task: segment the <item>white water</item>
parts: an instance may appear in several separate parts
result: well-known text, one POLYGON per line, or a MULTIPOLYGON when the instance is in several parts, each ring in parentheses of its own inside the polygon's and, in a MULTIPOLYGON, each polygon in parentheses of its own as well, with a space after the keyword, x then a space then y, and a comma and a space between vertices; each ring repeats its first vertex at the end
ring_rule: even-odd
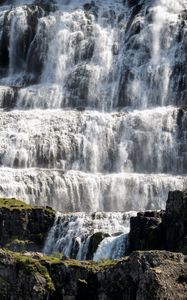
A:
POLYGON ((120 246, 118 242, 112 243, 111 247, 107 247, 111 244, 111 241, 116 241, 120 238, 128 233, 129 229, 129 220, 131 216, 135 216, 137 214, 135 212, 123 213, 114 213, 96 213, 84 214, 86 213, 68 214, 65 215, 61 214, 57 214, 56 219, 54 225, 49 233, 44 249, 44 253, 48 254, 58 252, 62 252, 65 256, 85 260, 88 253, 89 244, 91 236, 98 232, 110 235, 111 237, 104 238, 100 245, 102 246, 103 242, 108 245, 105 247, 105 254, 106 255, 102 256, 101 252, 104 252, 98 249, 94 255, 95 260, 101 259, 113 255, 113 258, 118 258, 125 254, 127 244, 123 241, 124 243, 120 246), (120 237, 112 236, 116 234, 116 231, 120 237), (112 252, 107 254, 107 251, 112 252))
MULTIPOLYGON (((3 166, 25 168, 37 167, 50 168, 57 168, 63 170, 77 170, 94 173, 99 172, 156 172, 160 173, 165 172, 172 173, 183 172, 182 166, 186 160, 185 152, 180 153, 179 147, 185 146, 186 141, 183 135, 179 140, 177 122, 178 110, 172 107, 167 107, 141 111, 135 111, 127 113, 102 113, 94 111, 79 112, 70 110, 64 111, 47 111, 43 115, 41 110, 29 111, 0 112, 0 127, 3 128, 0 137, 0 159, 3 166)), ((186 119, 186 113, 183 118, 182 124, 186 119)))
MULTIPOLYGON (((91 211, 112 212, 105 216, 101 228, 107 219, 108 226, 113 215, 120 222, 122 214, 112 214, 116 211, 122 212, 164 208, 169 190, 182 189, 186 186, 187 150, 187 118, 186 111, 178 106, 186 106, 186 60, 185 41, 187 32, 184 12, 187 7, 187 0, 176 0, 141 1, 139 11, 129 7, 122 1, 95 1, 95 6, 82 8, 87 1, 76 0, 68 1, 59 0, 55 6, 50 2, 50 7, 27 6, 34 1, 6 1, 5 5, 0 5, 0 179, 0 196, 21 198, 32 204, 49 205, 65 213, 83 211, 80 215, 61 216, 62 220, 55 224, 47 244, 49 248, 55 245, 50 251, 63 251, 66 255, 71 256, 73 239, 80 245, 78 257, 85 258, 86 249, 91 232, 95 225, 91 224, 87 231, 91 211), (68 223, 68 235, 64 238, 64 217, 68 223), (53 240, 56 230, 59 238, 53 240)), ((127 222, 118 236, 112 235, 118 231, 118 223, 111 233, 106 231, 113 236, 103 239, 93 259, 116 258, 125 253, 128 228, 127 222)))
POLYGON ((121 257, 125 255, 127 253, 128 249, 128 238, 129 228, 128 226, 126 231, 125 229, 125 232, 117 236, 112 237, 108 237, 102 240, 102 241, 99 245, 97 250, 94 255, 93 260, 98 261, 108 258, 112 259, 116 259, 121 257))

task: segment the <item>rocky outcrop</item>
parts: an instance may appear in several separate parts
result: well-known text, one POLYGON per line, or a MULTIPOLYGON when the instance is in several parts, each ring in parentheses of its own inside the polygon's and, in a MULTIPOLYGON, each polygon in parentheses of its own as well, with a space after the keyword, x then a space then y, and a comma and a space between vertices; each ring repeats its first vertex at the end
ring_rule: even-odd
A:
POLYGON ((180 191, 169 192, 167 203, 166 206, 166 212, 163 219, 163 224, 166 229, 166 247, 164 247, 168 250, 175 251, 181 251, 187 254, 187 191, 182 192, 180 191))
POLYGON ((130 236, 129 234, 130 251, 139 250, 164 249, 171 251, 178 251, 187 254, 187 192, 177 191, 169 192, 168 198, 166 206, 166 211, 154 212, 150 212, 138 213, 136 217, 131 218, 130 225, 130 236))
POLYGON ((99 245, 102 241, 104 238, 109 237, 109 234, 104 233, 100 232, 97 232, 93 234, 90 238, 88 249, 87 255, 86 259, 90 260, 93 259, 95 253, 99 245))
POLYGON ((55 216, 55 212, 51 208, 47 207, 32 207, 28 205, 21 201, 13 199, 0 199, 0 246, 8 248, 15 251, 41 251, 44 245, 47 234, 52 226, 54 222, 55 216))
POLYGON ((132 217, 130 220, 130 233, 129 237, 130 251, 138 250, 163 249, 163 245, 165 238, 165 231, 163 227, 162 220, 164 213, 163 211, 159 212, 149 211, 145 212, 139 212, 136 217, 132 217))
POLYGON ((62 260, 50 257, 45 257, 39 254, 26 253, 22 255, 8 251, 0 250, 0 299, 12 299, 17 300, 28 299, 56 299, 72 300, 91 299, 123 299, 132 300, 136 299, 141 300, 166 299, 164 300, 186 299, 187 295, 187 265, 184 261, 183 255, 164 251, 134 252, 129 258, 125 258, 119 261, 108 261, 99 263, 62 260))

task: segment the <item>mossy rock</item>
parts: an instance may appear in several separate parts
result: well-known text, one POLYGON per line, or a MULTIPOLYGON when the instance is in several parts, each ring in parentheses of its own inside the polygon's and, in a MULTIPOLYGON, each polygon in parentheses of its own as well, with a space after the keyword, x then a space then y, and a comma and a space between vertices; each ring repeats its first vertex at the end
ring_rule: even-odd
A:
POLYGON ((107 260, 102 260, 98 262, 90 260, 91 261, 83 261, 68 259, 70 260, 65 260, 63 261, 66 266, 72 268, 86 269, 92 273, 96 273, 106 268, 109 268, 117 264, 117 263, 122 260, 113 260, 105 259, 107 260))
POLYGON ((31 251, 32 248, 32 251, 35 251, 36 245, 35 246, 34 242, 27 240, 13 239, 13 240, 6 244, 4 247, 14 252, 20 252, 31 251))
POLYGON ((29 204, 28 204, 22 200, 17 199, 13 198, 0 198, 0 209, 3 208, 11 210, 19 210, 17 211, 24 210, 32 210, 33 212, 38 211, 46 212, 53 215, 55 214, 55 210, 52 208, 48 206, 32 206, 29 204))
POLYGON ((35 254, 34 258, 30 256, 18 253, 8 252, 6 249, 6 252, 12 256, 15 260, 20 269, 20 267, 24 268, 26 271, 32 274, 33 274, 36 278, 38 274, 42 276, 45 280, 46 282, 46 286, 47 290, 51 292, 55 291, 55 287, 47 268, 46 265, 47 264, 59 263, 59 260, 55 259, 55 260, 48 258, 46 261, 45 257, 38 255, 38 258, 36 254, 35 254))
POLYGON ((21 200, 18 200, 14 198, 0 198, 0 209, 2 208, 6 208, 10 210, 19 209, 17 210, 28 209, 32 209, 32 206, 28 204, 21 200))

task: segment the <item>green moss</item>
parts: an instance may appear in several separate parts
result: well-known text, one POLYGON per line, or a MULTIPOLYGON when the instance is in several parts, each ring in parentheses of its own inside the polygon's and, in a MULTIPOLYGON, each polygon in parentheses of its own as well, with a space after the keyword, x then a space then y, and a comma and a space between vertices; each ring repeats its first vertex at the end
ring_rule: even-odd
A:
MULTIPOLYGON (((0 198, 0 209, 3 208, 5 208, 11 210, 34 210, 32 211, 38 210, 42 210, 40 211, 45 212, 54 216, 55 214, 55 209, 54 211, 51 207, 45 206, 47 207, 41 206, 32 206, 24 202, 24 201, 13 198, 0 198)), ((23 220, 24 222, 24 217, 23 220)))
POLYGON ((98 264, 99 268, 105 269, 103 268, 110 267, 116 265, 116 263, 119 261, 115 260, 104 259, 98 262, 98 264))
POLYGON ((13 239, 8 243, 5 245, 5 248, 8 248, 15 245, 24 247, 26 245, 32 242, 28 241, 29 240, 20 240, 16 238, 14 239, 13 239))
POLYGON ((54 252, 49 256, 55 258, 62 260, 65 260, 66 259, 63 253, 58 252, 54 252))
POLYGON ((33 244, 34 246, 34 243, 32 241, 28 240, 21 240, 17 238, 13 238, 10 242, 7 243, 4 247, 12 251, 21 252, 28 251, 33 244))
POLYGON ((16 209, 30 209, 32 208, 28 203, 27 205, 24 201, 15 199, 15 198, 6 199, 4 198, 0 198, 0 208, 6 208, 11 210, 16 209))
POLYGON ((43 255, 40 260, 42 263, 54 264, 58 264, 62 263, 61 259, 56 257, 50 256, 45 256, 43 255))
POLYGON ((47 268, 43 265, 42 264, 42 260, 35 259, 31 257, 24 255, 19 254, 21 253, 11 253, 11 254, 14 258, 18 264, 22 265, 28 272, 34 274, 32 275, 36 275, 39 274, 45 278, 46 282, 46 286, 49 291, 54 291, 55 289, 54 284, 48 272, 47 268))
POLYGON ((27 240, 23 240, 15 239, 10 242, 18 245, 24 245, 29 243, 31 242, 27 240))
POLYGON ((85 261, 73 260, 69 259, 71 260, 65 260, 64 263, 67 267, 75 267, 84 268, 90 271, 95 273, 101 270, 106 268, 111 267, 117 264, 120 260, 102 260, 98 262, 92 261, 85 261))

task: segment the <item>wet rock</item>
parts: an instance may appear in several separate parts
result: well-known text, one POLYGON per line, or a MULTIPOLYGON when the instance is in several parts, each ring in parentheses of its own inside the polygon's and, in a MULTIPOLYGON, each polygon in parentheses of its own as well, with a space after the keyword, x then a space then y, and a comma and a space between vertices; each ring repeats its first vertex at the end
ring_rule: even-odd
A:
POLYGON ((18 87, 2 87, 0 90, 0 105, 2 108, 11 109, 15 107, 18 93, 18 87))
POLYGON ((86 259, 89 260, 93 259, 94 254, 96 251, 99 245, 104 238, 109 237, 109 235, 101 232, 96 232, 98 233, 94 233, 91 237, 89 243, 89 245, 86 259))
POLYGON ((67 87, 68 91, 66 98, 67 100, 67 106, 71 105, 73 107, 85 107, 89 104, 87 103, 88 99, 89 85, 90 72, 89 68, 85 65, 83 64, 79 64, 81 65, 77 65, 76 69, 71 72, 67 80, 66 89, 67 87))
POLYGON ((131 7, 135 6, 139 4, 140 0, 127 0, 128 5, 131 7))
POLYGON ((89 3, 85 3, 83 6, 86 11, 88 11, 94 7, 95 7, 95 3, 96 2, 92 1, 89 3))
POLYGON ((126 70, 124 67, 124 72, 121 73, 121 75, 119 85, 118 103, 118 107, 126 107, 131 106, 131 98, 129 94, 129 83, 133 81, 134 77, 134 76, 133 72, 129 69, 127 68, 126 70))
MULTIPOLYGON (((137 6, 133 8, 132 12, 126 26, 126 34, 129 31, 132 25, 135 18, 140 12, 142 8, 142 3, 141 5, 137 5, 137 6)), ((139 24, 138 29, 133 29, 134 34, 136 34, 140 32, 140 30, 139 26, 140 26, 139 24)), ((131 34, 132 36, 132 31, 131 34)), ((135 23, 136 25, 136 22, 135 23)))
POLYGON ((41 23, 40 27, 39 25, 38 27, 38 22, 41 17, 45 17, 47 16, 56 9, 54 5, 45 3, 41 3, 40 5, 32 5, 30 8, 32 14, 30 14, 28 20, 29 28, 31 28, 33 32, 32 37, 33 35, 32 41, 29 46, 29 47, 26 60, 26 71, 34 76, 34 80, 32 80, 32 84, 38 82, 40 78, 44 65, 44 61, 46 57, 48 49, 47 40, 46 38, 43 38, 45 34, 46 29, 45 27, 45 23, 41 23))
POLYGON ((8 68, 9 62, 9 27, 8 12, 6 12, 4 16, 3 25, 3 29, 1 37, 0 48, 0 67, 5 69, 8 68))

